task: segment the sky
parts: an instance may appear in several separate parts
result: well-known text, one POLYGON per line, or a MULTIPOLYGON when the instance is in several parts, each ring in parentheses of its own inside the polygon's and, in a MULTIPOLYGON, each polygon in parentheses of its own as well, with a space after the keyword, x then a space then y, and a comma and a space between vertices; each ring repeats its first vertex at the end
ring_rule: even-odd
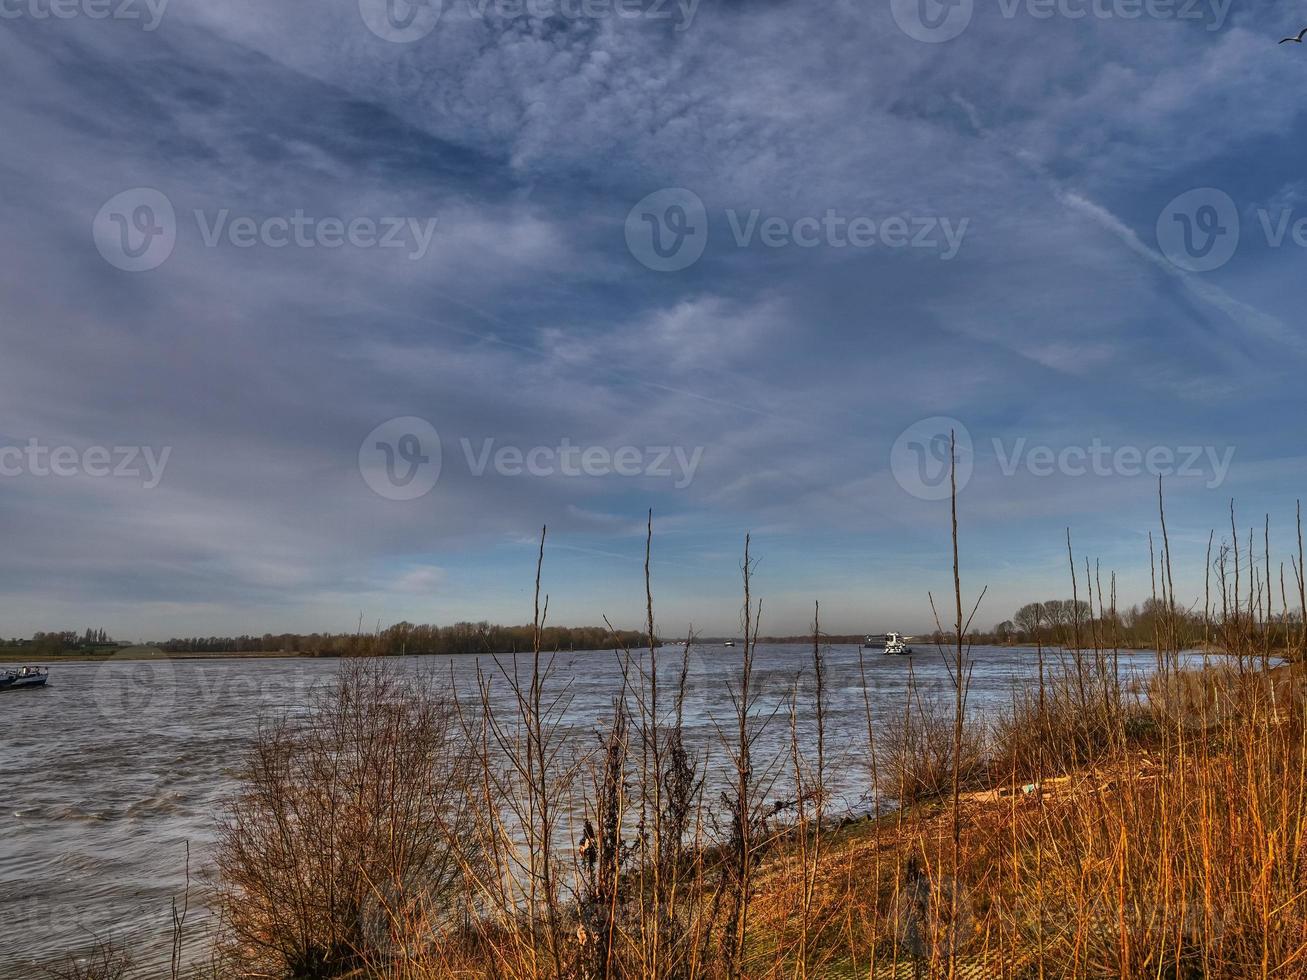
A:
POLYGON ((1071 595, 1067 551, 1116 578, 1122 606, 1149 595, 1149 531, 1158 537, 1160 475, 1180 599, 1201 602, 1209 530, 1228 540, 1232 498, 1241 537, 1270 514, 1272 566, 1289 561, 1304 459, 1302 282, 1307 260, 1307 175, 1303 164, 1307 47, 1275 43, 1307 23, 1307 5, 1246 0, 425 0, 0 0, 0 636, 100 626, 122 639, 275 631, 339 631, 394 622, 529 621, 539 533, 548 526, 542 581, 552 623, 640 625, 646 514, 653 509, 652 589, 661 633, 737 631, 746 533, 766 634, 806 632, 817 600, 826 631, 923 630, 953 615, 947 438, 956 435, 963 596, 986 627, 1033 599, 1071 595))

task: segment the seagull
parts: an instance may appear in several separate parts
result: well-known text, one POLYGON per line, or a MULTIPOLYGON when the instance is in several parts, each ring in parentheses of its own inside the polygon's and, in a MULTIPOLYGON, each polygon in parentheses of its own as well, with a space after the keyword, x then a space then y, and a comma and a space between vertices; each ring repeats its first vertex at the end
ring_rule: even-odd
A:
POLYGON ((1288 42, 1298 43, 1302 44, 1305 36, 1307 36, 1307 28, 1303 28, 1296 36, 1291 36, 1281 39, 1278 43, 1282 44, 1288 42))

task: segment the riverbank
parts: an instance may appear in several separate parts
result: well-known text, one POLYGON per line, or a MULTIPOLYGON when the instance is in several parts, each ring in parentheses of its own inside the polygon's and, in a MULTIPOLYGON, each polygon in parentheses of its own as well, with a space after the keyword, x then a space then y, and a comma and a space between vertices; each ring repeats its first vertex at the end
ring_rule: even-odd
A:
POLYGON ((61 664, 98 663, 110 661, 266 659, 293 658, 315 658, 313 654, 302 654, 273 651, 256 652, 188 653, 168 653, 155 647, 138 646, 125 648, 114 651, 89 654, 81 653, 50 655, 40 655, 20 648, 12 650, 0 650, 0 663, 35 664, 54 666, 61 664))
POLYGON ((1022 712, 995 740, 983 787, 960 793, 956 812, 947 794, 820 832, 811 827, 804 842, 791 841, 762 867, 756 906, 760 956, 809 976, 838 977, 948 975, 951 959, 958 976, 1199 976, 1283 975, 1307 950, 1301 932, 1307 921, 1304 899, 1303 728, 1307 676, 1301 663, 1262 670, 1251 664, 1182 672, 1153 680, 1150 700, 1120 714, 1116 737, 1094 749, 1093 733, 1106 717, 1049 716, 1022 712), (819 835, 826 842, 820 862, 813 857, 819 835), (1019 731, 1034 726, 1034 747, 1019 731), (800 968, 797 951, 807 947, 807 963, 800 968))
MULTIPOLYGON (((983 729, 964 732, 956 809, 952 801, 952 744, 929 707, 871 708, 864 761, 884 793, 853 813, 827 799, 827 780, 810 739, 797 757, 784 748, 756 764, 795 775, 750 796, 749 886, 741 967, 745 976, 883 977, 947 975, 950 957, 959 976, 1118 976, 1225 976, 1297 961, 1307 920, 1301 859, 1304 673, 1299 663, 1262 671, 1260 657, 1155 676, 1142 688, 1117 684, 1092 656, 1046 672, 1043 685, 1013 693, 1012 708, 983 729)), ((279 867, 303 884, 357 893, 364 920, 383 919, 355 937, 363 958, 348 974, 362 980, 407 979, 559 976, 538 964, 549 943, 514 907, 529 894, 513 892, 512 907, 485 906, 482 885, 499 879, 492 843, 513 827, 502 818, 522 802, 512 781, 483 799, 477 771, 501 772, 486 756, 443 756, 446 734, 434 740, 423 726, 451 724, 436 695, 411 696, 386 687, 385 703, 411 705, 415 728, 392 729, 393 710, 336 716, 330 700, 316 702, 314 725, 258 750, 279 758, 307 734, 345 724, 365 755, 358 801, 314 762, 312 793, 327 794, 360 817, 396 801, 407 814, 429 793, 441 794, 442 825, 423 831, 428 846, 481 857, 461 868, 441 906, 425 906, 415 923, 376 903, 375 885, 331 878, 358 860, 375 862, 374 846, 313 822, 292 803, 263 852, 260 816, 219 848, 221 892, 192 898, 223 909, 256 938, 321 926, 315 908, 260 897, 281 895, 279 867), (388 757, 404 761, 380 798, 369 788, 388 757), (469 920, 462 911, 462 889, 480 912, 469 920), (511 946, 521 958, 488 969, 511 946), (401 968, 394 951, 410 948, 401 968), (433 782, 417 779, 430 764, 433 782)), ((658 918, 659 901, 646 891, 663 872, 677 880, 680 946, 703 957, 689 977, 724 976, 738 839, 712 831, 720 816, 686 824, 676 864, 659 871, 646 834, 671 817, 651 809, 638 706, 617 757, 606 738, 581 755, 579 781, 548 781, 549 796, 575 791, 585 802, 557 843, 559 953, 574 976, 606 934, 593 897, 608 893, 622 930, 621 961, 645 955, 628 943, 658 918), (606 796, 603 759, 620 761, 622 794, 606 796), (611 805, 620 810, 607 844, 580 825, 601 827, 611 805), (605 854, 623 855, 604 885, 605 854)), ((239 762, 247 799, 273 802, 287 790, 239 762)), ((410 819, 384 810, 366 818, 391 833, 410 819)), ((208 939, 191 925, 190 957, 206 960, 208 939)), ((818 723, 818 714, 787 721, 797 739, 818 723)), ((384 678, 393 662, 368 660, 361 667, 384 678)), ((386 866, 366 863, 366 881, 380 881, 386 866)), ((702 794, 690 813, 725 805, 702 794)), ((124 976, 149 980, 168 974, 144 969, 124 976)), ((674 725, 659 737, 664 747, 677 744, 674 725)), ((289 973, 265 960, 259 968, 274 977, 289 973)), ((643 976, 639 966, 612 972, 611 977, 643 976)), ((211 976, 241 976, 239 964, 211 976)))

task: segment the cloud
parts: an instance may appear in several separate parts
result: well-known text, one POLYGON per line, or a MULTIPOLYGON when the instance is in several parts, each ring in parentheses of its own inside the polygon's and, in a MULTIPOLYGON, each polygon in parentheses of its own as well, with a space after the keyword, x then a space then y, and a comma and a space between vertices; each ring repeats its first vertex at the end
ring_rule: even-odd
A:
MULTIPOLYGON (((1168 200, 1193 186, 1221 185, 1240 203, 1299 207, 1295 69, 1240 10, 1218 31, 1150 20, 1081 23, 1003 17, 981 4, 969 30, 948 45, 919 44, 897 30, 885 6, 782 3, 705 5, 686 30, 644 20, 479 17, 467 3, 448 3, 436 30, 413 45, 387 43, 368 31, 354 4, 236 3, 172 6, 154 33, 86 20, 8 22, 0 40, 6 194, 0 205, 3 432, 14 442, 173 447, 165 478, 153 491, 116 480, 0 478, 0 584, 19 601, 10 632, 78 625, 91 613, 130 636, 189 629, 351 628, 359 607, 400 617, 513 618, 531 570, 530 534, 548 523, 567 576, 557 613, 593 623, 604 609, 638 620, 641 529, 649 506, 667 543, 667 615, 721 630, 733 623, 739 540, 750 526, 803 588, 872 592, 886 573, 904 610, 924 595, 940 517, 893 482, 888 447, 917 419, 947 413, 975 434, 1236 443, 1235 477, 1270 508, 1290 499, 1292 447, 1275 435, 1302 420, 1295 252, 1247 245, 1227 269, 1204 275, 1174 269, 1152 244, 1154 223, 1168 200), (496 445, 702 448, 694 481, 474 475, 463 441, 496 445), (733 241, 730 217, 757 211, 760 220, 930 218, 969 223, 955 258, 909 248, 772 247, 733 241), (206 245, 201 218, 436 219, 428 250, 206 245), (632 205, 661 187, 689 187, 704 201, 710 232, 703 259, 678 274, 649 271, 628 252, 623 227, 632 205), (138 186, 166 193, 178 216, 176 247, 157 270, 124 274, 96 252, 90 222, 111 196, 138 186), (428 496, 401 502, 373 493, 358 470, 361 440, 381 422, 404 415, 426 418, 442 437, 442 474, 428 496), (822 568, 822 554, 896 554, 905 573, 872 561, 822 568)), ((1082 521, 1108 541, 1101 501, 1147 499, 1151 488, 990 480, 981 472, 966 505, 994 538, 1039 536, 1082 521)), ((1201 522, 1211 501, 1196 498, 1174 516, 1201 522)), ((977 560, 1006 574, 1002 544, 977 560)), ((805 628, 799 601, 778 632, 805 628)))

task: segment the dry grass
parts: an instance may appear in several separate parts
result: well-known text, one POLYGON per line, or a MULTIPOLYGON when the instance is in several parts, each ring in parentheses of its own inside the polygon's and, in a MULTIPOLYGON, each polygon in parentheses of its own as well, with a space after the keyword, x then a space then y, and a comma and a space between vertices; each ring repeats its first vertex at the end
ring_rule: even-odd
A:
POLYGON ((316 693, 303 716, 283 718, 263 727, 243 766, 241 793, 229 801, 219 849, 220 907, 230 940, 223 952, 238 976, 330 977, 381 964, 441 938, 462 921, 468 910, 464 874, 478 860, 464 788, 472 776, 470 756, 455 725, 450 704, 423 682, 402 678, 376 659, 347 662, 331 689, 316 693))
POLYGON ((43 972, 53 980, 125 980, 132 976, 135 964, 131 952, 119 941, 112 938, 98 939, 87 949, 79 953, 67 953, 60 964, 45 968, 43 972))
MULTIPOLYGON (((1273 668, 1269 650, 1303 634, 1293 627, 1287 588, 1277 611, 1268 599, 1269 557, 1253 572, 1237 541, 1218 554, 1202 617, 1205 631, 1233 655, 1221 666, 1187 673, 1177 668, 1180 607, 1176 604, 1163 514, 1155 563, 1157 674, 1143 691, 1121 680, 1113 637, 1097 624, 1115 620, 1115 587, 1072 559, 1072 592, 1100 615, 1068 626, 1072 650, 1037 649, 1037 683, 1014 694, 1008 710, 985 725, 966 711, 972 652, 960 641, 945 653, 954 681, 951 703, 910 695, 893 717, 878 717, 865 697, 867 773, 882 789, 873 819, 853 819, 829 812, 824 727, 830 706, 816 610, 810 686, 795 685, 784 712, 766 713, 752 671, 762 605, 752 596, 746 543, 741 649, 717 748, 730 765, 716 798, 707 792, 707 759, 687 749, 682 716, 687 652, 658 648, 651 588, 646 591, 648 650, 627 652, 624 684, 597 733, 568 725, 569 690, 541 643, 549 603, 537 587, 534 650, 481 673, 477 696, 452 703, 409 688, 380 666, 348 666, 340 687, 304 720, 268 728, 247 765, 245 791, 232 805, 221 860, 226 918, 235 940, 230 976, 595 980, 616 978, 889 977, 1083 978, 1296 977, 1307 975, 1307 695, 1301 666, 1273 668), (763 731, 789 722, 788 752, 762 757, 763 731), (681 683, 666 686, 659 659, 681 663, 681 683)), ((967 634, 960 577, 954 577, 954 639, 967 634)))
MULTIPOLYGON (((1296 693, 1294 712, 1258 694, 1268 686, 1262 674, 1230 679, 1221 696, 1244 702, 1238 716, 1198 733, 1163 739, 1158 750, 1129 749, 1062 777, 1050 777, 1033 790, 1011 785, 962 796, 962 865, 951 866, 951 813, 946 803, 917 805, 904 813, 849 825, 830 849, 818 880, 815 917, 823 926, 827 975, 896 976, 913 964, 926 976, 947 976, 952 955, 955 973, 997 977, 1295 977, 1307 974, 1307 877, 1302 868, 1304 728, 1302 673, 1285 674, 1276 686, 1296 693)), ((783 964, 796 930, 788 913, 797 876, 792 852, 769 865, 759 889, 757 914, 773 941, 756 975, 770 974, 764 963, 783 964)))
POLYGON ((880 760, 880 793, 905 805, 942 797, 951 792, 955 770, 958 774, 960 792, 984 786, 988 777, 988 759, 986 753, 986 729, 978 722, 964 723, 960 743, 960 765, 954 762, 955 745, 951 739, 940 737, 953 724, 953 706, 935 697, 922 697, 912 690, 902 713, 889 714, 879 727, 877 752, 880 760))

